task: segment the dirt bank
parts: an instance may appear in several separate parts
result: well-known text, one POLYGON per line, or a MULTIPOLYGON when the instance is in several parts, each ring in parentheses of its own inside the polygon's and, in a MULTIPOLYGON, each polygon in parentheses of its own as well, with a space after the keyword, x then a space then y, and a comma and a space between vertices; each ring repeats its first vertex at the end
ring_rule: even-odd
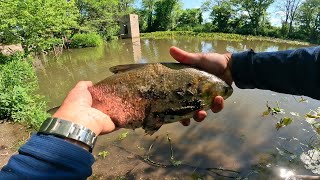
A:
POLYGON ((0 167, 4 166, 12 155, 15 154, 20 146, 25 143, 25 141, 29 138, 29 134, 31 133, 27 128, 19 124, 15 123, 1 122, 0 127, 0 167))
MULTIPOLYGON (((123 141, 119 141, 118 143, 112 140, 106 145, 104 141, 112 135, 116 138, 124 132, 123 130, 119 130, 119 131, 100 138, 97 143, 93 153, 96 159, 96 161, 93 166, 93 175, 88 179, 194 179, 200 176, 201 172, 196 172, 196 170, 191 167, 182 165, 175 167, 162 167, 150 164, 144 159, 144 155, 148 147, 142 148, 140 153, 134 152, 122 147, 129 142, 123 141), (102 157, 100 153, 104 151, 106 152, 106 156, 102 157)), ((19 147, 25 143, 32 133, 32 132, 22 125, 15 123, 2 122, 0 125, 0 167, 3 167, 8 161, 11 156, 16 153, 19 147)), ((170 164, 168 160, 164 160, 165 164, 170 164)), ((212 179, 210 177, 206 179, 212 179)))

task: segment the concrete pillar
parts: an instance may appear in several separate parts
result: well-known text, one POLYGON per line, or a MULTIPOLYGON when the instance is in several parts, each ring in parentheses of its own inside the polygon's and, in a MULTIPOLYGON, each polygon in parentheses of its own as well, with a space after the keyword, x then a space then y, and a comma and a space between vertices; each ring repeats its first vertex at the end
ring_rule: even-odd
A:
POLYGON ((120 37, 123 38, 135 38, 140 37, 139 26, 139 24, 138 15, 134 14, 130 14, 122 17, 120 23, 120 37))

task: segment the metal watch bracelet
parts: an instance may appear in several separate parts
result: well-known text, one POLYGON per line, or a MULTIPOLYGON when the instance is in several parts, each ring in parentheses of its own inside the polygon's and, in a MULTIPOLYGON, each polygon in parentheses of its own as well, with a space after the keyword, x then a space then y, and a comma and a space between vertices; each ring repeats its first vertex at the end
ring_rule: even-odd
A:
POLYGON ((38 132, 38 133, 42 134, 53 135, 59 137, 65 138, 69 138, 83 143, 89 146, 90 148, 90 152, 91 152, 94 146, 97 139, 97 135, 94 132, 87 128, 81 125, 73 123, 72 122, 57 118, 47 118, 43 123, 40 128, 38 132))

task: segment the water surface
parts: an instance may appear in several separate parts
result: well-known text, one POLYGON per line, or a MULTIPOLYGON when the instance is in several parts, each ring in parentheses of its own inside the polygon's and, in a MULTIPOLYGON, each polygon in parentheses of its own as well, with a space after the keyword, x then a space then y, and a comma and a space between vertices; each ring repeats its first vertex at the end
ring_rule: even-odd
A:
MULTIPOLYGON (((307 97, 308 103, 299 101, 300 97, 296 97, 265 90, 241 90, 234 86, 234 93, 225 103, 225 108, 222 112, 215 114, 210 112, 206 120, 201 123, 192 122, 189 127, 184 127, 178 123, 162 126, 160 130, 151 137, 145 136, 143 130, 121 130, 111 134, 100 137, 95 150, 96 153, 110 148, 110 144, 116 144, 136 154, 143 155, 157 135, 159 137, 152 151, 153 156, 157 161, 167 163, 170 156, 169 144, 165 138, 168 133, 173 143, 175 159, 180 160, 184 163, 202 168, 211 167, 219 167, 241 171, 241 176, 247 176, 251 178, 261 178, 272 179, 279 176, 280 167, 294 171, 295 174, 312 175, 317 172, 301 162, 300 155, 311 149, 308 145, 316 139, 316 134, 309 124, 304 121, 304 114, 320 106, 320 102, 307 97), (266 101, 273 107, 278 102, 280 107, 290 116, 290 112, 297 112, 302 117, 295 117, 293 124, 276 131, 275 124, 283 115, 262 117, 262 112, 266 110, 266 101), (118 135, 128 131, 127 137, 121 141, 118 140, 118 135)), ((236 52, 251 49, 259 52, 292 49, 298 46, 281 43, 275 43, 259 41, 253 41, 233 42, 213 40, 202 40, 198 38, 189 38, 185 39, 173 39, 159 40, 147 39, 121 40, 108 43, 102 47, 96 48, 74 49, 67 50, 58 56, 45 56, 36 61, 35 65, 40 83, 40 93, 44 95, 50 108, 60 104, 70 89, 80 80, 89 80, 97 82, 112 74, 108 69, 113 66, 120 64, 156 62, 175 62, 169 54, 169 47, 174 45, 191 52, 215 52, 219 53, 236 52)), ((125 164, 127 162, 117 160, 117 154, 110 154, 109 163, 125 164)), ((319 156, 315 165, 320 166, 319 156)), ((113 173, 108 170, 108 174, 113 173)), ((185 172, 191 174, 193 172, 185 172)))

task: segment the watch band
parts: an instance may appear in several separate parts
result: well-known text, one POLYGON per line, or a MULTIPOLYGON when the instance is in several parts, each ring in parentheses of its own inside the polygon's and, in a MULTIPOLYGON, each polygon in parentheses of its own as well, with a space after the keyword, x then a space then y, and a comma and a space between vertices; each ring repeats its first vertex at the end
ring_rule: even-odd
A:
POLYGON ((90 152, 91 152, 94 146, 97 139, 97 135, 94 132, 87 128, 81 125, 73 123, 72 122, 57 118, 47 118, 43 123, 40 128, 38 132, 44 134, 50 135, 54 135, 60 137, 73 139, 77 141, 79 141, 89 146, 90 148, 90 152))

